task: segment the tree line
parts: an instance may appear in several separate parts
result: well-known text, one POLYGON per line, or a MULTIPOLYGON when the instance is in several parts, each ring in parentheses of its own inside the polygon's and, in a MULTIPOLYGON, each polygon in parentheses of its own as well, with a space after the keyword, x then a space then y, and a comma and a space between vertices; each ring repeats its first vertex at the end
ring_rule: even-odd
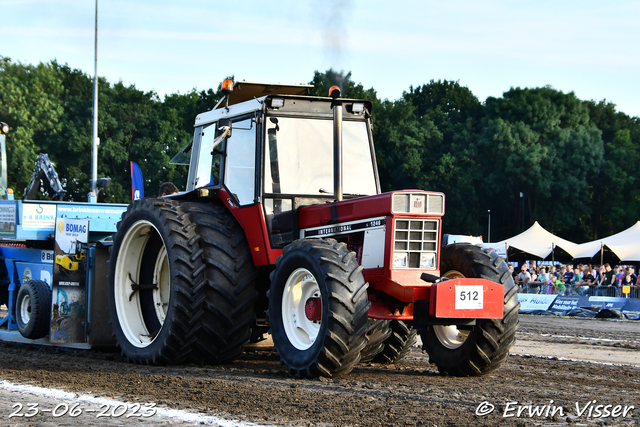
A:
MULTIPOLYGON (((620 112, 612 102, 578 99, 573 92, 564 93, 551 87, 511 88, 498 98, 489 97, 482 103, 469 89, 455 81, 440 80, 407 89, 397 100, 379 99, 374 88, 367 89, 353 80, 351 74, 330 70, 313 74, 314 95, 327 96, 330 85, 339 84, 345 97, 367 99, 373 103, 373 135, 383 191, 407 188, 440 191, 446 194, 445 233, 487 235, 490 209, 492 242, 512 236, 537 221, 550 231, 577 243, 616 233, 634 224, 640 217, 640 191, 637 169, 640 158, 640 119, 620 112)), ((90 188, 93 78, 56 60, 32 66, 0 56, 0 119, 12 128, 7 140, 9 184, 19 198, 30 179, 37 153, 48 153, 68 193, 75 200, 85 201, 90 188)), ((170 159, 192 137, 195 115, 213 108, 221 96, 220 88, 166 95, 163 101, 154 91, 146 92, 119 82, 113 83, 99 77, 99 177, 112 177, 112 185, 100 193, 100 202, 127 203, 131 200, 129 159, 139 163, 145 179, 145 195, 155 196, 160 183, 171 180, 182 189, 186 184, 187 167, 168 164, 170 159)))

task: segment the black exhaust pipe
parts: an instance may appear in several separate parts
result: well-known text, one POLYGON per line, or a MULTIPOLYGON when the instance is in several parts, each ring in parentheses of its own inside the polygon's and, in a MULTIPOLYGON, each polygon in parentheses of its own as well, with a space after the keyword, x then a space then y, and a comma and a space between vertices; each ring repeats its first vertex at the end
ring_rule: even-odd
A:
POLYGON ((329 91, 329 94, 334 100, 332 104, 333 112, 333 127, 334 169, 334 201, 338 202, 343 200, 343 188, 342 184, 343 176, 342 149, 342 104, 340 98, 340 88, 337 86, 332 86, 329 91))

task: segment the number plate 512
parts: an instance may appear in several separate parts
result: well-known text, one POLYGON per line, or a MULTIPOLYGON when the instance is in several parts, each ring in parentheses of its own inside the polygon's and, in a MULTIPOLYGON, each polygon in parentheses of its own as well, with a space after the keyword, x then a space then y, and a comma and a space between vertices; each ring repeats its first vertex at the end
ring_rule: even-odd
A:
POLYGON ((483 309, 483 286, 479 285, 475 285, 471 286, 455 286, 455 310, 464 309, 483 309))

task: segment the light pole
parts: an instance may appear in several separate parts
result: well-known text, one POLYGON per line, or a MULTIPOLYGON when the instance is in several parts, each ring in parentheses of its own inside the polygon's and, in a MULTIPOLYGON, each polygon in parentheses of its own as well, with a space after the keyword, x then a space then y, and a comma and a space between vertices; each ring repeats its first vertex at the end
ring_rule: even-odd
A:
POLYGON ((491 222, 491 210, 488 210, 488 232, 487 243, 490 243, 491 222))
POLYGON ((5 135, 9 132, 9 128, 8 124, 0 121, 0 187, 0 199, 9 199, 9 195, 7 185, 7 171, 6 148, 6 139, 5 135))
POLYGON ((93 100, 92 138, 92 169, 91 190, 89 194, 89 202, 93 203, 97 203, 97 173, 98 147, 99 143, 98 136, 98 86, 97 65, 98 43, 98 0, 95 0, 95 28, 94 51, 94 77, 93 100))
POLYGON ((520 192, 520 197, 522 200, 522 231, 524 231, 524 223, 525 225, 524 218, 524 196, 523 192, 520 192))

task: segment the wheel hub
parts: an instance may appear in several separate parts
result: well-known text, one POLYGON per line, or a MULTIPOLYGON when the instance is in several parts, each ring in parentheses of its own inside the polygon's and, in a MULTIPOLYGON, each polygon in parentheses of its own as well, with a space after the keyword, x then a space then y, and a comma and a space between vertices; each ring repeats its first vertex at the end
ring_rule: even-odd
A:
POLYGON ((443 346, 449 349, 455 349, 460 347, 466 340, 468 336, 470 331, 459 330, 456 325, 435 325, 434 328, 436 335, 443 346))
POLYGON ((304 268, 299 268, 291 273, 284 287, 282 299, 282 310, 283 324, 287 337, 292 345, 299 350, 306 350, 312 346, 316 340, 320 331, 322 311, 321 306, 321 296, 319 287, 315 277, 310 271, 304 268))
POLYGON ((21 302, 20 311, 21 320, 25 325, 29 323, 31 316, 31 305, 30 296, 26 295, 21 302))
POLYGON ((305 314, 308 320, 313 321, 320 321, 322 317, 321 303, 321 299, 317 297, 313 297, 306 300, 305 306, 305 314))
MULTIPOLYGON (((462 346, 466 340, 470 332, 467 330, 459 330, 456 325, 435 325, 434 328, 435 333, 442 345, 451 350, 456 349, 462 346)), ((464 274, 456 270, 450 270, 443 275, 450 279, 465 278, 464 274)))

